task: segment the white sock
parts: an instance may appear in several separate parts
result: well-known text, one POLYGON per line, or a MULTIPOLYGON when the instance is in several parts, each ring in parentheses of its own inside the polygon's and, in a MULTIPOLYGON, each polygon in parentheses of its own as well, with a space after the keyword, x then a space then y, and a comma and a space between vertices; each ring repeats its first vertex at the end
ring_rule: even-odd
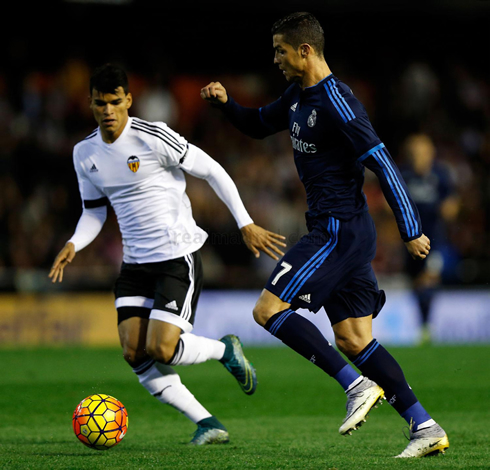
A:
POLYGON ((200 336, 197 336, 190 333, 185 333, 180 336, 180 340, 177 346, 176 352, 170 364, 173 365, 189 365, 201 363, 211 359, 219 360, 223 357, 226 345, 220 341, 200 336))
POLYGON ((138 376, 139 382, 154 396, 161 402, 170 405, 182 413, 189 419, 195 423, 212 416, 197 400, 193 395, 181 381, 179 375, 169 366, 150 360, 137 368, 133 369, 138 376))

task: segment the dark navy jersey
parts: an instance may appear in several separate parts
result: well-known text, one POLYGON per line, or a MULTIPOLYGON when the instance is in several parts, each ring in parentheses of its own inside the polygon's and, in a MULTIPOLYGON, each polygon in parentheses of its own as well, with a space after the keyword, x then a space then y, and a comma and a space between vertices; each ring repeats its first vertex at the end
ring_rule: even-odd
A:
POLYGON ((317 221, 333 217, 343 220, 348 220, 367 209, 366 199, 362 189, 364 181, 364 168, 368 167, 378 176, 383 192, 394 213, 402 238, 407 241, 417 238, 423 233, 417 209, 395 163, 374 130, 364 107, 345 84, 332 74, 315 85, 304 90, 297 84, 291 85, 279 99, 259 109, 243 108, 230 97, 225 105, 221 107, 232 123, 243 132, 255 138, 261 138, 285 130, 289 130, 297 171, 306 191, 308 208, 307 219, 317 221))

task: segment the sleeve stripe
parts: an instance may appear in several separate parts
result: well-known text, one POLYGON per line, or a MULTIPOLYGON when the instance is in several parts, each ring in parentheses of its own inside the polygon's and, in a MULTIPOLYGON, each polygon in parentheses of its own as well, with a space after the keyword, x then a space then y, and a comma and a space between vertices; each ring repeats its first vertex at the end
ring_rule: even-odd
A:
POLYGON ((164 142, 170 147, 180 154, 182 154, 185 149, 185 147, 184 146, 176 145, 168 139, 161 135, 157 132, 151 131, 144 128, 137 126, 134 122, 131 126, 131 127, 140 131, 154 136, 158 138, 164 142))
POLYGON ((380 150, 385 147, 384 143, 380 143, 380 144, 372 148, 365 153, 360 157, 358 158, 358 162, 362 162, 363 161, 377 151, 380 150))
POLYGON ((101 198, 93 200, 85 200, 83 201, 83 205, 85 209, 91 209, 105 206, 109 205, 109 202, 106 196, 101 198))
POLYGON ((332 103, 335 107, 342 118, 345 124, 348 121, 345 116, 340 109, 337 104, 332 97, 331 92, 330 92, 328 87, 327 84, 324 84, 324 87, 327 92, 327 94, 330 99, 332 103))
POLYGON ((164 128, 161 127, 143 120, 135 118, 133 118, 133 123, 135 123, 139 125, 155 132, 159 133, 173 141, 176 144, 183 147, 186 145, 179 141, 175 135, 164 128))
POLYGON ((331 90, 333 91, 333 95, 337 98, 338 102, 342 105, 347 115, 347 116, 351 118, 349 120, 355 119, 355 115, 343 96, 339 92, 338 88, 333 79, 328 82, 330 85, 331 90))
POLYGON ((333 79, 324 84, 324 87, 330 100, 337 110, 345 123, 351 120, 355 119, 355 115, 352 110, 347 103, 340 93, 333 79))
POLYGON ((403 216, 409 237, 415 236, 418 232, 419 228, 407 195, 384 151, 382 150, 374 153, 374 157, 383 169, 383 170, 397 201, 403 216))
POLYGON ((182 164, 183 164, 188 155, 189 147, 189 145, 187 144, 185 152, 179 161, 180 166, 182 164))

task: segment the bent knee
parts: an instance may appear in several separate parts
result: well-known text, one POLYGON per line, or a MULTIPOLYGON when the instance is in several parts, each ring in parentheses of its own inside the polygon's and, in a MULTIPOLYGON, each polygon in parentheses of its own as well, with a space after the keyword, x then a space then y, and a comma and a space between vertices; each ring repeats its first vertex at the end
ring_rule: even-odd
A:
POLYGON ((353 358, 357 356, 362 352, 369 342, 366 343, 365 339, 361 337, 356 337, 344 338, 336 337, 335 340, 337 346, 339 350, 349 358, 353 358))
POLYGON ((275 312, 271 312, 262 305, 259 303, 254 307, 253 312, 253 317, 256 323, 257 323, 264 328, 268 320, 272 317, 275 312))
POLYGON ((264 289, 261 294, 253 310, 253 317, 256 322, 263 327, 265 327, 269 319, 276 314, 290 307, 290 304, 285 302, 275 295, 265 289, 264 289))
POLYGON ((126 362, 133 368, 138 366, 148 358, 148 355, 145 350, 139 350, 131 348, 127 346, 123 346, 123 357, 126 362))
POLYGON ((149 356, 156 361, 166 364, 169 364, 173 358, 175 354, 175 346, 163 343, 147 343, 146 347, 146 351, 149 356))

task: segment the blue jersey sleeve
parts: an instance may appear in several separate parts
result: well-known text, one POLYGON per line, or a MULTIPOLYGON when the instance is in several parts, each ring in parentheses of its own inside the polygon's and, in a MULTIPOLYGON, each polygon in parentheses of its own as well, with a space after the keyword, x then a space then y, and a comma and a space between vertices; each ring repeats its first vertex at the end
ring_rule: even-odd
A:
POLYGON ((324 84, 328 98, 328 107, 331 119, 347 141, 352 150, 354 158, 375 173, 378 178, 384 195, 394 214, 402 240, 409 241, 418 238, 423 234, 418 210, 410 195, 405 182, 396 164, 374 130, 364 107, 345 84, 337 80, 331 79, 324 84))
POLYGON ((363 105, 353 94, 349 87, 339 80, 333 77, 323 83, 326 94, 325 104, 330 119, 332 123, 340 132, 353 152, 354 158, 358 158, 375 146, 382 143, 374 130, 363 105))
POLYGON ((419 212, 409 192, 406 184, 397 166, 391 157, 388 151, 383 144, 379 144, 369 151, 359 159, 365 166, 375 173, 379 180, 381 188, 385 197, 393 212, 402 238, 406 242, 418 238, 422 235, 422 227, 419 212))
POLYGON ((252 108, 244 107, 235 102, 231 96, 228 96, 228 100, 226 104, 219 107, 231 123, 239 130, 250 137, 254 138, 261 139, 281 131, 287 129, 287 112, 284 112, 284 106, 281 98, 272 103, 261 108, 252 108))

